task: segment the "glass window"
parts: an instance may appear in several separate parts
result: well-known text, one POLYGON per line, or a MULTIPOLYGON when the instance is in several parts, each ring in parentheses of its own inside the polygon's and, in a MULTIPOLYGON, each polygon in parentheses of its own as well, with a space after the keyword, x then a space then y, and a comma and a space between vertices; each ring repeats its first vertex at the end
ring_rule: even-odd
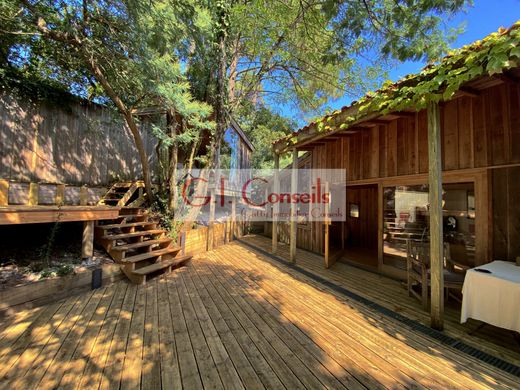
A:
MULTIPOLYGON (((384 263, 393 266, 404 269, 406 265, 406 254, 407 240, 429 242, 429 212, 428 185, 409 186, 384 187, 383 201, 383 237, 384 263)), ((475 196, 473 183, 459 183, 455 184, 444 184, 443 189, 443 219, 444 241, 449 243, 451 257, 455 262, 466 265, 474 265, 475 237, 475 226, 474 222, 475 210, 475 196)))

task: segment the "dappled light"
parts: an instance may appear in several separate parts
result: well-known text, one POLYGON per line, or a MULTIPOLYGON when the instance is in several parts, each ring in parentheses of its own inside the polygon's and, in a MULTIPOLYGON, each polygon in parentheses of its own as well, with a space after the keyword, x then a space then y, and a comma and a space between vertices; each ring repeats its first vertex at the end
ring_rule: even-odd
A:
MULTIPOLYGON (((236 241, 194 258, 187 266, 138 286, 121 281, 109 286, 42 307, 21 311, 3 321, 0 336, 0 381, 2 388, 53 388, 57 387, 102 388, 137 386, 144 388, 260 387, 315 388, 400 388, 420 385, 432 388, 460 387, 493 388, 515 384, 517 379, 482 362, 444 346, 424 335, 417 333, 357 302, 236 241)), ((339 278, 335 271, 332 277, 339 278)))

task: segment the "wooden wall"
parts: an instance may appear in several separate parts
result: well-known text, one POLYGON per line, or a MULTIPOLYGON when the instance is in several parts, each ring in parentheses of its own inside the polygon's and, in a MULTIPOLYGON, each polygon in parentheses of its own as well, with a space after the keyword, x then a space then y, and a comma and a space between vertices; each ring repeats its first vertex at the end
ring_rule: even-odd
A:
POLYGON ((347 229, 347 235, 346 240, 349 246, 368 248, 377 250, 378 242, 378 190, 378 186, 362 186, 355 188, 349 188, 347 191, 347 221, 346 225, 347 229), (349 210, 350 204, 355 204, 359 206, 359 218, 354 218, 349 215, 349 210))
MULTIPOLYGON (((520 86, 505 83, 481 91, 479 96, 475 97, 464 96, 442 104, 441 111, 443 166, 445 171, 520 163, 520 86)), ((369 127, 354 134, 339 138, 313 149, 313 168, 342 168, 347 170, 347 178, 349 182, 372 179, 427 173, 428 167, 427 128, 426 111, 421 112, 369 127)))
MULTIPOLYGON (((477 195, 477 217, 479 221, 476 227, 477 247, 477 264, 493 258, 505 258, 512 259, 520 254, 520 232, 518 186, 520 179, 520 168, 501 169, 500 166, 514 166, 520 163, 520 85, 508 81, 480 91, 477 96, 463 96, 441 104, 441 113, 443 168, 445 179, 450 182, 474 182, 477 195)), ((347 195, 354 186, 369 184, 390 185, 427 183, 428 166, 428 144, 426 111, 415 113, 405 113, 399 117, 385 122, 372 121, 371 127, 366 127, 353 134, 333 135, 320 141, 321 145, 314 146, 311 151, 312 169, 328 168, 345 169, 347 178, 347 195)), ((319 253, 323 253, 323 223, 315 222, 305 230, 298 228, 298 246, 319 253)))
MULTIPOLYGON (((130 133, 124 124, 112 111, 95 104, 67 103, 61 106, 42 102, 33 103, 25 99, 18 99, 5 93, 0 93, 0 179, 7 179, 24 182, 29 181, 38 182, 98 185, 105 185, 117 179, 131 180, 141 178, 141 164, 130 133)), ((149 124, 145 123, 142 127, 143 141, 154 173, 157 165, 155 152, 156 140, 150 133, 149 124)))
POLYGON ((494 258, 504 260, 515 261, 516 257, 520 255, 520 167, 512 167, 493 170, 492 180, 493 194, 492 200, 493 204, 493 250, 494 258))

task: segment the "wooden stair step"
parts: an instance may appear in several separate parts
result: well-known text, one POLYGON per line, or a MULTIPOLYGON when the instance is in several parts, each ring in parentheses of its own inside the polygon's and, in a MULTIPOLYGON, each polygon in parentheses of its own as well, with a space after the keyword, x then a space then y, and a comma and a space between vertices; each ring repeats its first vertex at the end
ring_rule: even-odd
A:
POLYGON ((138 275, 147 275, 154 272, 167 268, 171 266, 176 266, 186 262, 191 259, 192 255, 186 255, 180 257, 152 264, 153 265, 146 266, 133 271, 131 273, 138 275))
POLYGON ((115 224, 99 225, 98 227, 105 230, 119 228, 135 227, 153 225, 157 223, 153 222, 149 221, 150 222, 137 222, 129 223, 115 224))
MULTIPOLYGON (((113 247, 112 250, 121 251, 125 251, 138 248, 161 244, 171 243, 174 240, 171 238, 165 238, 161 239, 150 240, 134 243, 121 245, 113 247)), ((179 247, 175 247, 179 250, 182 249, 179 247)))
POLYGON ((131 233, 127 233, 111 235, 105 235, 100 238, 108 240, 113 240, 138 237, 148 235, 154 235, 164 233, 166 233, 166 230, 162 229, 154 229, 152 230, 145 230, 131 233))
POLYGON ((122 263, 134 263, 156 257, 171 253, 177 252, 179 248, 173 247, 167 247, 169 248, 160 249, 149 252, 147 252, 129 257, 122 260, 122 263))

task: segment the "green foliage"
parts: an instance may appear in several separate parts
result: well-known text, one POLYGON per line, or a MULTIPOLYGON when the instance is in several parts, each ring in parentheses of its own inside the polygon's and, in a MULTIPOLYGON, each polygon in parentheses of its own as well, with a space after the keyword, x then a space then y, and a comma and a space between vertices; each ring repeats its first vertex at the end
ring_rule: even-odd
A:
POLYGON ((242 128, 255 147, 251 157, 251 168, 261 169, 274 168, 271 146, 273 141, 291 133, 296 128, 296 124, 290 120, 278 114, 274 113, 265 106, 254 107, 250 105, 248 108, 244 107, 236 114, 240 119, 240 123, 242 128))
POLYGON ((74 273, 74 268, 72 265, 66 264, 62 264, 57 268, 56 272, 57 276, 63 277, 64 276, 74 273))
POLYGON ((156 196, 153 203, 150 207, 151 214, 155 217, 159 219, 159 225, 164 229, 168 231, 168 235, 176 241, 182 225, 182 222, 174 218, 172 211, 168 208, 168 194, 161 193, 156 196))
MULTIPOLYGON (((387 113, 412 108, 419 110, 425 108, 428 102, 437 102, 450 99, 459 88, 465 83, 480 76, 487 76, 497 74, 520 64, 520 22, 517 22, 509 29, 496 32, 472 44, 451 52, 438 63, 428 65, 418 74, 410 75, 395 83, 385 83, 381 89, 368 94, 357 102, 352 103, 352 108, 357 108, 356 115, 344 116, 340 112, 316 120, 314 124, 318 132, 325 132, 348 128, 353 123, 372 113, 387 113), (335 124, 329 127, 325 123, 331 122, 335 124)), ((278 148, 283 148, 284 143, 293 144, 298 142, 298 137, 295 133, 279 141, 278 148)))
POLYGON ((55 272, 53 270, 49 269, 43 269, 40 273, 40 278, 42 278, 42 279, 51 277, 55 276, 55 272))
POLYGON ((237 60, 235 95, 236 107, 244 100, 268 98, 271 104, 292 102, 304 111, 316 110, 331 99, 348 94, 354 96, 369 88, 384 74, 383 70, 390 60, 423 59, 436 59, 448 49, 448 45, 460 30, 453 31, 444 29, 444 22, 470 2, 462 0, 412 0, 408 1, 370 0, 365 1, 331 0, 320 2, 304 2, 296 1, 270 2, 253 0, 246 2, 236 2, 231 9, 229 58, 237 60))
POLYGON ((190 50, 190 36, 209 27, 209 15, 192 0, 177 2, 162 0, 151 2, 141 0, 77 1, 59 2, 48 0, 32 3, 22 0, 0 1, 2 29, 0 35, 0 54, 5 54, 0 62, 2 69, 16 68, 29 79, 43 80, 79 96, 108 104, 115 104, 114 99, 101 84, 100 77, 93 68, 97 64, 113 91, 127 107, 133 108, 159 105, 175 109, 193 128, 207 129, 213 126, 207 119, 211 112, 211 107, 192 98, 188 82, 183 73, 181 60, 190 50))

